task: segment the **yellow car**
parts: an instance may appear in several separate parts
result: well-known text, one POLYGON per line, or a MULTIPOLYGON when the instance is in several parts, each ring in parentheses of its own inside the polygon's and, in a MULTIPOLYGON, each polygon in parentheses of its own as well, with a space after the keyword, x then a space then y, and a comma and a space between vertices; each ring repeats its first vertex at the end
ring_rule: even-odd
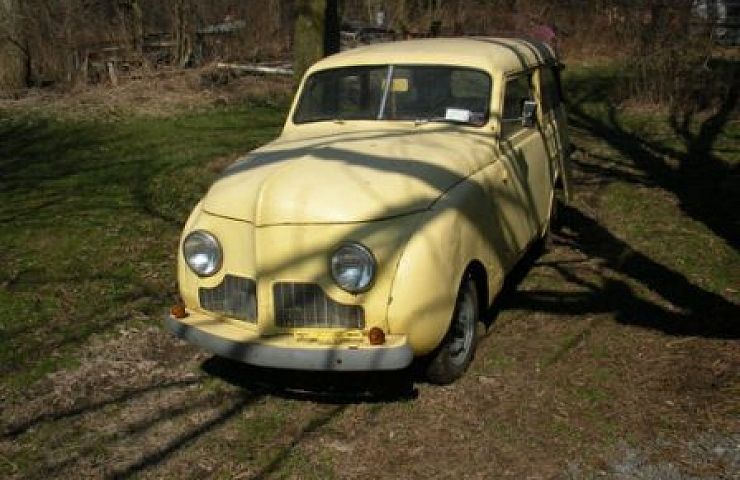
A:
POLYGON ((228 168, 195 207, 184 228, 180 244, 178 275, 183 305, 173 307, 165 323, 174 334, 217 355, 260 366, 316 371, 329 370, 358 371, 404 369, 416 358, 423 359, 429 381, 448 384, 463 374, 474 356, 480 319, 501 287, 505 276, 533 243, 547 234, 559 188, 567 199, 567 137, 559 84, 560 62, 546 45, 518 39, 471 38, 416 40, 358 48, 323 59, 305 73, 280 138, 252 152, 228 168))

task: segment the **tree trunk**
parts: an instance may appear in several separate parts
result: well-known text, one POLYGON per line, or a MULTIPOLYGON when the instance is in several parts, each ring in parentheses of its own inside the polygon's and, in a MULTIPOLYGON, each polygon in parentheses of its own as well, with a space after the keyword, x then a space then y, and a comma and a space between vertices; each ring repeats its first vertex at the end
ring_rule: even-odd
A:
POLYGON ((23 31, 21 24, 20 0, 0 0, 0 89, 14 90, 27 86, 29 74, 29 63, 28 50, 22 37, 23 31))
POLYGON ((294 43, 294 69, 297 80, 301 78, 310 65, 314 63, 322 57, 339 51, 339 25, 338 4, 337 0, 297 0, 295 5, 296 13, 294 43))
POLYGON ((193 49, 192 6, 190 0, 175 0, 174 25, 175 29, 176 55, 175 61, 178 66, 185 67, 190 62, 193 49))
POLYGON ((283 8, 281 0, 270 0, 268 3, 268 7, 270 15, 270 32, 272 37, 276 37, 280 32, 282 28, 283 8))
POLYGON ((132 49, 139 54, 142 54, 143 42, 143 14, 139 0, 131 0, 131 27, 132 49))
POLYGON ((409 30, 408 16, 407 15, 406 0, 398 0, 396 3, 396 10, 392 24, 396 31, 401 35, 401 39, 405 39, 409 30))
POLYGON ((132 52, 142 54, 143 36, 143 15, 141 7, 140 0, 118 0, 116 9, 122 22, 123 30, 123 34, 132 52))
POLYGON ((339 0, 326 0, 325 20, 324 43, 324 56, 331 55, 340 52, 340 41, 341 19, 339 9, 339 0))

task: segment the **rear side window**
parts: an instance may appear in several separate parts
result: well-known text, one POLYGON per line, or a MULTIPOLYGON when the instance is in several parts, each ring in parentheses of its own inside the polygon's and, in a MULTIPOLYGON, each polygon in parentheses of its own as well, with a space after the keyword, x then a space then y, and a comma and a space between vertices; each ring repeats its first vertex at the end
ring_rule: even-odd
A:
POLYGON ((557 75, 553 68, 549 68, 545 67, 540 70, 540 76, 542 99, 542 105, 543 113, 548 113, 551 109, 555 109, 559 107, 561 102, 559 88, 556 75, 557 75))
POLYGON ((505 85, 504 100, 502 115, 502 134, 503 138, 513 135, 523 128, 521 124, 522 107, 525 101, 534 99, 532 88, 530 75, 526 74, 522 74, 508 80, 505 85))

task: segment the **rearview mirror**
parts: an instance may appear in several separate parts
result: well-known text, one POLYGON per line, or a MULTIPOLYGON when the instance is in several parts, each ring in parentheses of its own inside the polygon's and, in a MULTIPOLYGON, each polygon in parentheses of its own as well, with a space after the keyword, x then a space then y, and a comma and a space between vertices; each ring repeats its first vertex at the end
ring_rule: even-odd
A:
POLYGON ((535 124, 535 117, 537 106, 536 101, 524 100, 522 108, 522 127, 532 128, 535 124))

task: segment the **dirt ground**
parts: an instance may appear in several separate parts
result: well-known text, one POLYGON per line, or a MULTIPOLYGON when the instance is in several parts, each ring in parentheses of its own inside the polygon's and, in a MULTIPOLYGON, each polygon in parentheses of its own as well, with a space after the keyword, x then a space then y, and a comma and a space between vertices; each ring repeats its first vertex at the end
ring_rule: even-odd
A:
POLYGON ((736 327, 737 305, 734 300, 707 293, 633 249, 607 229, 610 212, 602 210, 598 177, 589 172, 587 147, 581 147, 576 173, 577 195, 547 253, 524 263, 490 314, 492 324, 466 377, 447 388, 424 384, 412 370, 392 376, 295 374, 252 368, 210 356, 173 338, 158 327, 121 328, 116 334, 96 337, 80 350, 79 366, 52 374, 31 386, 1 392, 0 470, 5 478, 488 478, 740 479, 740 368, 736 327), (707 326, 704 315, 712 315, 718 323, 707 326))
MULTIPOLYGON (((639 157, 655 152, 618 148, 598 137, 599 128, 590 129, 579 127, 574 158, 575 199, 562 213, 562 224, 544 255, 528 257, 514 273, 489 314, 490 327, 466 376, 449 387, 426 385, 414 369, 391 375, 324 375, 253 368, 208 355, 166 333, 157 317, 124 321, 111 332, 94 336, 79 347, 76 364, 28 385, 0 386, 0 478, 327 478, 698 479, 740 479, 740 306, 740 279, 720 291, 706 287, 711 282, 697 273, 685 274, 667 265, 684 232, 661 224, 677 219, 698 226, 706 212, 685 207, 697 200, 671 183, 651 180, 639 157), (631 230, 637 224, 652 229, 645 239, 631 230), (660 222, 646 207, 660 205, 660 222), (626 198, 640 198, 636 206, 622 201, 626 198)), ((108 104, 98 94, 89 111, 107 115, 119 105, 146 104, 146 92, 124 86, 108 104)), ((709 255, 731 235, 720 223, 706 222, 713 240, 691 250, 694 256, 709 255)), ((212 104, 215 98, 208 91, 193 98, 193 106, 212 104)), ((156 83, 157 98, 170 87, 156 83)), ((55 103, 55 99, 34 100, 29 105, 55 103)), ((167 105, 157 104, 158 112, 168 114, 167 105)), ((21 99, 14 108, 25 109, 21 99)))

